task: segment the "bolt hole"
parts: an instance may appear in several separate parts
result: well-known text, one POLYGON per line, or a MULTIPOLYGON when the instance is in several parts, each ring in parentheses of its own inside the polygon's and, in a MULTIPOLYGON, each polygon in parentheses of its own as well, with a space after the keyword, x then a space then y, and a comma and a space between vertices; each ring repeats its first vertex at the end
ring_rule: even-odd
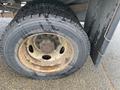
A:
POLYGON ((46 60, 52 59, 51 58, 51 56, 47 55, 42 56, 42 58, 46 60))
POLYGON ((62 48, 61 48, 59 53, 62 54, 64 53, 65 49, 63 46, 62 48))
POLYGON ((29 45, 29 50, 32 54, 34 52, 33 47, 32 45, 29 45))

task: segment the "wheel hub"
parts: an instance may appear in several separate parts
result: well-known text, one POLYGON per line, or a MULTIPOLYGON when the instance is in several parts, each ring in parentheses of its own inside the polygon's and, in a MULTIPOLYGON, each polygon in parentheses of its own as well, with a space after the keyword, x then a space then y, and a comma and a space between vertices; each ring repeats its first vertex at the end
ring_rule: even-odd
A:
POLYGON ((55 47, 54 43, 49 40, 43 40, 40 44, 40 46, 39 46, 41 50, 45 53, 51 53, 55 48, 55 47))

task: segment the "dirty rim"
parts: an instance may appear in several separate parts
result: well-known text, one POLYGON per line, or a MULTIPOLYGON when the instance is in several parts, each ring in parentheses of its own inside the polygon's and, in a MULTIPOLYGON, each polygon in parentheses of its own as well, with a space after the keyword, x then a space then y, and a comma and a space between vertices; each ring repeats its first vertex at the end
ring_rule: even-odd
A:
POLYGON ((36 34, 26 37, 21 43, 18 50, 18 56, 21 63, 28 68, 36 72, 50 73, 54 72, 58 72, 63 70, 67 68, 72 61, 74 56, 74 49, 70 39, 67 38, 62 36, 51 33, 39 33, 41 34, 36 34))

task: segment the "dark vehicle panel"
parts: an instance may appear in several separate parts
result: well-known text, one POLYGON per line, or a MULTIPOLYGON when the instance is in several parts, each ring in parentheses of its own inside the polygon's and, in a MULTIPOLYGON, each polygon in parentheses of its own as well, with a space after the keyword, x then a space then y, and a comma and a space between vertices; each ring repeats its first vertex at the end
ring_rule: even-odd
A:
POLYGON ((117 25, 120 19, 120 0, 90 0, 88 10, 86 19, 85 24, 86 22, 85 26, 85 30, 87 33, 89 37, 91 44, 91 56, 93 60, 94 63, 97 64, 98 64, 101 58, 104 54, 107 47, 111 39, 117 25))

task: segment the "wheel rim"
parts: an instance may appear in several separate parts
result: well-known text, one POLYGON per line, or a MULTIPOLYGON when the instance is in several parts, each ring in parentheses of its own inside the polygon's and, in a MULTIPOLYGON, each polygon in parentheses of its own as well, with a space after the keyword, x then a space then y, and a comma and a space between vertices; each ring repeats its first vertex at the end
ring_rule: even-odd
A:
POLYGON ((26 37, 21 43, 18 49, 18 54, 19 60, 23 65, 32 70, 36 72, 51 73, 58 72, 63 70, 66 69, 73 60, 74 55, 74 51, 73 46, 70 39, 67 38, 56 34, 50 33, 39 33, 41 34, 36 34, 26 37))

